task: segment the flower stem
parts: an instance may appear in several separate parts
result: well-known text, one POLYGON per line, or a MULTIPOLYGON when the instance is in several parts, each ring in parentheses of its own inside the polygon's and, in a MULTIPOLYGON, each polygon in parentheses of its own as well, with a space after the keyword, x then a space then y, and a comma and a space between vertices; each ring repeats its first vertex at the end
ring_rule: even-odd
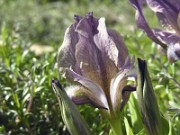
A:
POLYGON ((123 135, 122 131, 122 127, 120 117, 116 117, 109 119, 110 124, 114 135, 123 135))

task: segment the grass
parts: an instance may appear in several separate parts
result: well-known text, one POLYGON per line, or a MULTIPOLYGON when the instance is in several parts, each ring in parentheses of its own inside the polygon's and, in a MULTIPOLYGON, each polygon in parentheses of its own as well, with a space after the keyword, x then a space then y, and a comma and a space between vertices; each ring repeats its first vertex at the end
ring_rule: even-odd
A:
MULTIPOLYGON (((64 1, 48 2, 39 2, 38 0, 30 1, 18 0, 10 1, 2 0, 0 3, 0 15, 1 19, 0 24, 1 31, 0 40, 0 121, 0 134, 49 134, 53 135, 58 134, 69 134, 63 123, 60 114, 58 103, 51 87, 51 82, 52 78, 57 78, 62 83, 64 87, 68 85, 64 78, 57 72, 56 61, 57 51, 63 40, 64 31, 69 25, 73 23, 73 14, 85 15, 89 11, 93 11, 96 17, 101 17, 102 16, 106 18, 107 26, 116 30, 123 35, 130 54, 132 56, 139 57, 147 60, 148 67, 156 94, 160 110, 164 117, 168 119, 173 128, 179 134, 178 129, 180 129, 179 112, 178 108, 180 104, 179 94, 180 95, 179 87, 180 89, 180 62, 170 65, 167 61, 167 57, 160 55, 154 43, 143 33, 135 27, 134 14, 134 10, 127 1, 105 1, 104 3, 99 1, 79 1, 80 3, 76 1, 62 2, 64 1), (32 48, 34 46, 39 45, 40 54, 37 54, 32 48), (47 46, 51 47, 51 51, 45 51, 47 46)), ((78 106, 80 111, 90 126, 93 134, 109 134, 109 126, 99 113, 98 109, 85 105, 83 106, 78 106)), ((132 94, 130 100, 123 112, 125 118, 126 128, 128 123, 133 133, 138 134, 144 133, 143 127, 139 119, 138 112, 131 108, 136 104, 135 98, 132 94), (139 128, 136 128, 136 124, 138 124, 139 128)), ((155 18, 151 22, 152 25, 156 24, 157 20, 155 18)), ((150 16, 154 15, 152 13, 146 12, 150 16)), ((135 106, 134 108, 138 110, 135 106)))

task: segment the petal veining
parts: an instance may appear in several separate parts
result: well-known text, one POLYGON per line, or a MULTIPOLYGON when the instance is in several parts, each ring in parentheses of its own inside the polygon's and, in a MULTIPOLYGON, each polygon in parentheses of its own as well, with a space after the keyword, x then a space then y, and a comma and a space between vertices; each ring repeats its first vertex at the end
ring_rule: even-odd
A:
POLYGON ((95 104, 100 104, 97 106, 102 106, 104 108, 109 109, 106 97, 104 92, 100 86, 94 82, 93 82, 90 80, 84 77, 79 75, 70 69, 68 69, 68 72, 72 78, 73 78, 75 82, 77 82, 87 89, 87 94, 91 94, 91 98, 92 96, 95 100, 95 102, 94 100, 95 104))

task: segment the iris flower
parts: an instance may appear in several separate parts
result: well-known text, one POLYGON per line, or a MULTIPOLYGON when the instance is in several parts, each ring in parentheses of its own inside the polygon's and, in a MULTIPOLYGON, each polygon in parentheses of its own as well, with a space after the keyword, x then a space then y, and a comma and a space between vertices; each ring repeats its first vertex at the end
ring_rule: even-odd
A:
POLYGON ((143 14, 141 3, 141 0, 130 0, 131 4, 136 8, 136 20, 137 26, 146 32, 149 37, 150 38, 156 43, 160 45, 167 54, 167 56, 170 62, 172 63, 180 59, 180 1, 178 0, 146 0, 146 2, 148 6, 151 10, 155 12, 158 18, 160 23, 164 26, 165 30, 157 29, 158 28, 153 29, 149 26, 143 14))
POLYGON ((130 91, 134 91, 136 88, 133 86, 127 85, 127 78, 131 76, 136 76, 133 72, 133 62, 129 59, 128 51, 124 43, 122 38, 116 31, 106 28, 105 18, 96 19, 93 15, 91 11, 84 17, 74 15, 75 22, 66 30, 63 43, 59 50, 58 59, 58 68, 60 73, 64 73, 68 81, 76 84, 77 85, 65 88, 68 96, 75 104, 88 104, 102 109, 104 114, 111 117, 116 118, 118 113, 123 107, 127 101, 129 96, 130 91))

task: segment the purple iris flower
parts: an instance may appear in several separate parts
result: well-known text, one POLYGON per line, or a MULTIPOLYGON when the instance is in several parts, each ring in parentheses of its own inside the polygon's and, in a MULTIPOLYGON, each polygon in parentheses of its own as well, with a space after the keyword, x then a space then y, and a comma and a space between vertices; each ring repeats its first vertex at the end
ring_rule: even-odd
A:
POLYGON ((63 44, 60 48, 58 56, 58 66, 59 72, 65 74, 66 78, 69 82, 74 82, 75 86, 66 87, 66 91, 70 99, 76 104, 89 104, 96 107, 100 108, 105 109, 109 112, 119 110, 124 106, 128 99, 130 91, 134 91, 136 87, 127 85, 127 78, 131 76, 135 76, 132 69, 133 63, 130 59, 128 55, 128 51, 124 43, 122 38, 116 31, 106 28, 105 18, 96 19, 93 15, 91 11, 85 17, 75 16, 75 23, 68 27, 65 33, 63 44))
POLYGON ((136 8, 136 20, 137 26, 145 31, 149 37, 150 38, 156 43, 160 45, 167 54, 167 56, 170 62, 172 63, 180 59, 180 0, 145 0, 148 6, 151 10, 155 12, 161 24, 164 26, 165 30, 157 29, 151 29, 146 20, 143 14, 141 2, 143 0, 130 0, 131 4, 136 8))

